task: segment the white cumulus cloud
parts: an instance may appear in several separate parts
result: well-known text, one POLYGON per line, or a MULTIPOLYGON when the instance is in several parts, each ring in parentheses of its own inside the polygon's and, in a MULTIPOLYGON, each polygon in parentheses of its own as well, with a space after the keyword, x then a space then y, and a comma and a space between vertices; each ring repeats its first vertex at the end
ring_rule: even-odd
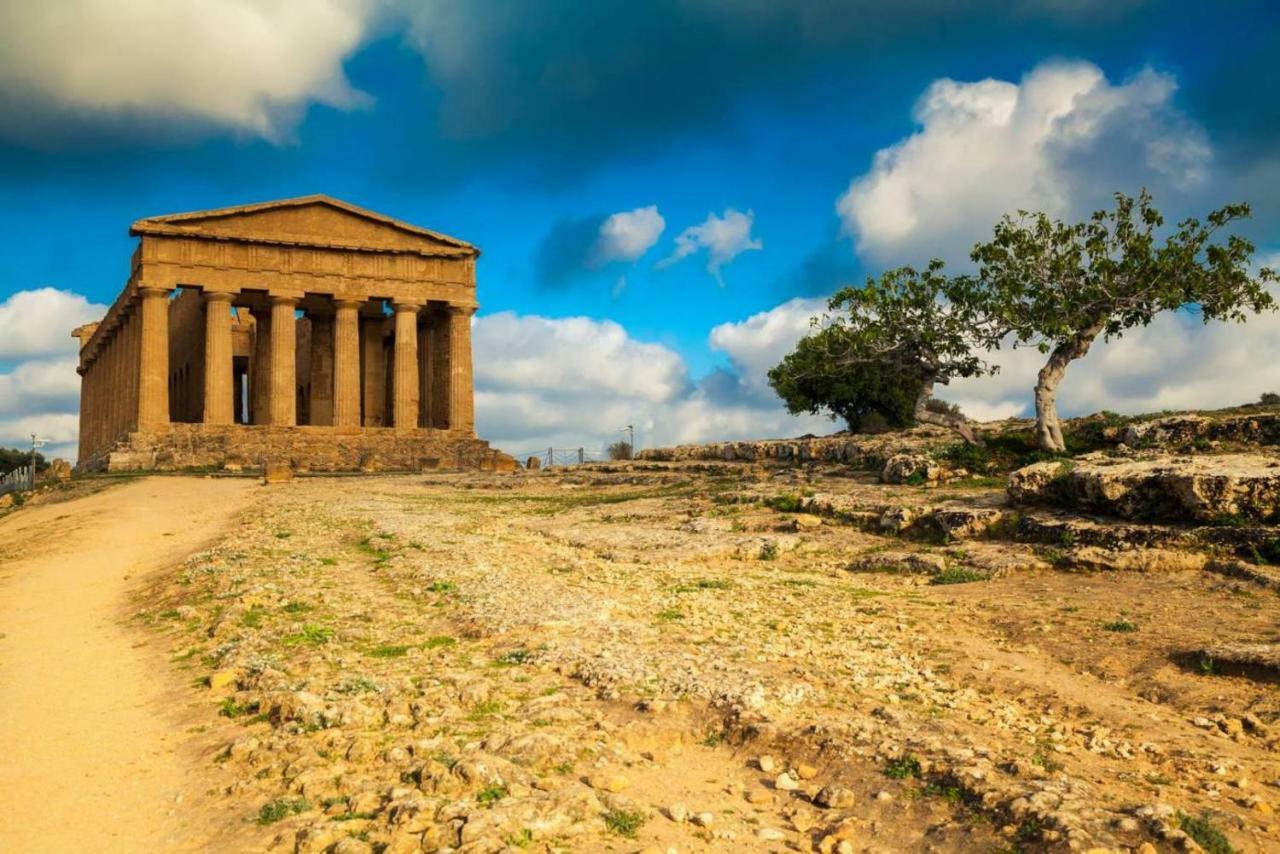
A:
POLYGON ((702 223, 687 228, 676 237, 675 250, 658 265, 665 268, 703 250, 708 253, 707 270, 723 285, 720 269, 744 251, 761 250, 763 246, 762 242, 751 235, 754 219, 754 211, 741 212, 729 207, 720 217, 711 212, 702 223))
POLYGON ((640 446, 762 436, 786 436, 831 428, 828 420, 791 417, 776 398, 760 396, 754 380, 739 378, 735 373, 770 361, 779 336, 770 323, 756 322, 757 334, 733 332, 726 323, 712 345, 728 354, 735 369, 693 382, 681 354, 663 344, 638 341, 616 322, 586 318, 549 318, 505 313, 479 317, 474 324, 477 423, 479 434, 512 453, 542 452, 548 447, 601 449, 619 438, 621 427, 633 423, 640 446))
POLYGON ((614 261, 635 261, 646 253, 659 239, 665 228, 665 221, 655 204, 627 211, 615 213, 607 217, 600 225, 597 239, 591 251, 588 261, 590 266, 602 266, 614 261))
POLYGON ((1053 62, 1038 66, 1017 83, 990 79, 966 83, 943 78, 934 82, 916 104, 914 117, 921 128, 910 136, 876 153, 869 172, 854 178, 836 206, 846 232, 855 239, 860 255, 879 263, 921 263, 933 255, 952 260, 965 258, 972 243, 988 234, 1001 215, 1021 209, 1042 210, 1057 216, 1081 216, 1097 206, 1106 206, 1113 191, 1136 192, 1142 185, 1152 189, 1158 203, 1166 196, 1181 196, 1205 184, 1213 155, 1204 132, 1181 113, 1173 102, 1176 84, 1170 76, 1146 69, 1120 84, 1110 83, 1100 69, 1086 62, 1053 62))
POLYGON ((16 292, 0 303, 0 359, 10 359, 61 353, 78 353, 78 344, 71 336, 71 330, 77 326, 102 317, 107 310, 106 306, 91 303, 81 295, 47 287, 16 292))
POLYGON ((378 7, 372 0, 310 0, 301 3, 272 0, 186 0, 156 3, 145 0, 58 0, 54 2, 0 0, 0 91, 26 111, 53 109, 88 115, 118 113, 164 118, 194 119, 273 138, 279 137, 308 101, 348 108, 362 99, 345 78, 341 63, 361 42, 378 7))

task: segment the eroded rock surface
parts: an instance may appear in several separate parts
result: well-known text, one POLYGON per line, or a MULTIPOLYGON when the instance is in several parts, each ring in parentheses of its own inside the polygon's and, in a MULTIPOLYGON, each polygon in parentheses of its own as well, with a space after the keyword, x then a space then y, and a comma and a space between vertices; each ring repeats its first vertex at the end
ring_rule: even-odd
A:
POLYGON ((1128 519, 1170 523, 1271 524, 1280 521, 1280 459, 1255 453, 1193 456, 1162 456, 1145 459, 1127 459, 1093 455, 1062 462, 1052 461, 1033 464, 1011 474, 1008 489, 1011 499, 1021 502, 1046 504, 1128 519))

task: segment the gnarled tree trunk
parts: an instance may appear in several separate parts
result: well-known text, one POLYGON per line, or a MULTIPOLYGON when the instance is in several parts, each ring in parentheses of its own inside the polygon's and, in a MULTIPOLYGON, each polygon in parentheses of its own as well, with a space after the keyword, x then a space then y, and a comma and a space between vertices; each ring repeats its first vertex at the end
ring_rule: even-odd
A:
POLYGON ((1096 323, 1081 330, 1070 340, 1060 344, 1052 350, 1048 360, 1039 372, 1035 391, 1036 433, 1037 443, 1042 450, 1057 453, 1066 452, 1066 447, 1056 406, 1056 399, 1058 387, 1070 362, 1085 356, 1093 342, 1105 326, 1101 323, 1096 323))
POLYGON ((932 397, 934 385, 938 380, 934 376, 926 375, 915 403, 914 417, 917 422, 939 426, 954 430, 969 444, 982 445, 983 441, 976 433, 971 423, 965 417, 928 410, 928 402, 932 397))

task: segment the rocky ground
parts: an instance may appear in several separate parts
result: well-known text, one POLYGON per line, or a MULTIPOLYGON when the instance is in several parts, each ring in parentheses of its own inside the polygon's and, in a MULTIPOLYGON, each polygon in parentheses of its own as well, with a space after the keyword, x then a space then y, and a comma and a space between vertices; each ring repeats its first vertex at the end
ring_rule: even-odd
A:
POLYGON ((1280 643, 1280 594, 1266 584, 1266 561, 1239 560, 1240 543, 1190 528, 1166 531, 1006 504, 1002 480, 906 474, 896 486, 844 466, 766 468, 753 463, 653 462, 501 475, 418 475, 302 479, 257 490, 233 534, 140 592, 136 619, 158 634, 207 701, 207 726, 222 746, 207 758, 237 780, 222 793, 273 851, 830 851, 1280 850, 1280 673, 1261 662, 1236 665, 1205 651, 1280 643))

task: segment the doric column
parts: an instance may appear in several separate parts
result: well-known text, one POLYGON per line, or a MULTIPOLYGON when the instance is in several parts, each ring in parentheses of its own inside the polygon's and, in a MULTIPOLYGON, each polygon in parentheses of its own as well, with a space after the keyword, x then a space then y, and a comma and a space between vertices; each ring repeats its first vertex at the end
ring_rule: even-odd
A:
POLYGON ((250 382, 250 413, 249 422, 256 425, 270 424, 271 342, 271 311, 268 307, 250 309, 255 321, 254 328, 254 346, 252 360, 250 382))
POLYGON ((336 310, 333 334, 333 402, 334 410, 333 425, 341 427, 358 427, 360 423, 360 366, 358 312, 361 302, 352 300, 336 300, 335 304, 336 310))
POLYGON ((296 333, 295 310, 298 301, 297 297, 272 295, 270 299, 271 305, 271 342, 269 404, 270 424, 277 426, 294 426, 296 422, 297 396, 296 379, 296 333))
POLYGON ((205 347, 203 421, 208 424, 232 424, 234 415, 232 342, 231 337, 231 304, 234 294, 217 292, 206 292, 204 296, 205 304, 205 347))
POLYGON ((399 430, 417 429, 419 421, 419 378, 417 313, 422 306, 417 302, 398 301, 393 304, 395 320, 395 343, 393 401, 393 424, 399 430))
POLYGON ((383 319, 379 318, 364 318, 362 333, 363 361, 363 424, 367 427, 380 427, 385 425, 386 393, 386 356, 383 339, 383 319))
POLYGON ((146 286, 137 288, 141 303, 138 314, 141 335, 137 373, 138 390, 137 423, 138 428, 153 428, 167 424, 169 420, 169 391, 168 290, 146 286))
POLYGON ((309 414, 308 425, 332 426, 334 415, 334 317, 327 315, 309 314, 310 324, 310 346, 309 414))
POLYGON ((474 307, 450 305, 449 310, 451 317, 449 327, 450 349, 450 429, 472 436, 475 432, 472 363, 471 332, 471 317, 475 311, 474 307))

